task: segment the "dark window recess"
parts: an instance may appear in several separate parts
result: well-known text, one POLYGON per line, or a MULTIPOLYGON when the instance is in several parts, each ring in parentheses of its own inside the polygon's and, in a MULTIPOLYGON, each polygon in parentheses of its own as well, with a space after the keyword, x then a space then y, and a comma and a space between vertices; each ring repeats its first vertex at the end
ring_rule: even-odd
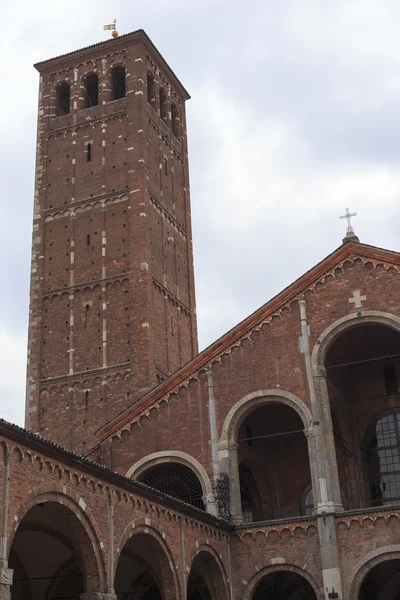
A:
POLYGON ((386 394, 389 395, 398 394, 398 385, 395 368, 392 364, 383 369, 385 384, 386 394))
POLYGON ((245 428, 246 438, 247 444, 249 447, 253 447, 252 430, 252 429, 250 426, 246 425, 245 428))
POLYGON ((89 392, 87 389, 85 392, 85 407, 86 411, 88 409, 89 397, 89 392))
POLYGON ((86 92, 86 108, 89 108, 93 106, 97 106, 99 102, 98 85, 98 78, 97 74, 92 73, 87 76, 85 84, 86 92))
POLYGON ((90 246, 90 234, 87 234, 86 239, 86 245, 89 246, 90 246))
POLYGON ((154 92, 154 81, 153 77, 149 72, 147 75, 147 102, 154 108, 155 101, 154 92))
POLYGON ((90 162, 91 160, 91 143, 88 143, 87 146, 87 161, 90 162))
POLYGON ((159 95, 160 105, 160 116, 163 121, 167 121, 167 100, 165 92, 161 87, 159 95))
POLYGON ((111 75, 112 81, 112 99, 117 100, 125 97, 126 93, 126 83, 125 68, 122 66, 117 66, 112 69, 111 75))
POLYGON ((86 329, 88 325, 89 309, 89 304, 86 304, 85 309, 85 327, 86 329))
POLYGON ((179 119, 177 107, 173 103, 171 106, 171 111, 172 131, 173 135, 177 138, 179 138, 179 119))
POLYGON ((56 115, 61 116, 66 115, 70 113, 70 85, 65 81, 58 85, 56 92, 56 115))

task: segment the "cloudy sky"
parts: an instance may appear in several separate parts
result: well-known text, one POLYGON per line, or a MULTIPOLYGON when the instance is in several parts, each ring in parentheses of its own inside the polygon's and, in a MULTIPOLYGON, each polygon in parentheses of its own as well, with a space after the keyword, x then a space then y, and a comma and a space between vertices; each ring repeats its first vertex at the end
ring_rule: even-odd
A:
POLYGON ((199 332, 202 349, 337 247, 345 233, 344 222, 337 219, 347 206, 359 214, 353 223, 361 241, 400 251, 400 36, 400 2, 396 0, 187 0, 108 0, 59 2, 22 0, 2 6, 0 119, 2 203, 1 267, 3 287, 0 297, 0 415, 21 425, 23 421, 31 232, 38 76, 31 64, 108 38, 101 26, 117 17, 120 34, 143 27, 192 95, 187 105, 199 332))

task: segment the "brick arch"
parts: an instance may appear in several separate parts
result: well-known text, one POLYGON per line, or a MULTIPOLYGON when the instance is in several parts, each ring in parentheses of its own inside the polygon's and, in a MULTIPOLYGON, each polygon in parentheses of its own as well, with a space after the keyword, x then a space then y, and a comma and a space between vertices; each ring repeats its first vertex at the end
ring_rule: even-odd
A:
MULTIPOLYGON (((166 569, 166 573, 170 573, 170 577, 163 577, 163 583, 173 590, 171 596, 166 597, 166 600, 170 600, 181 597, 181 592, 179 579, 175 567, 176 561, 166 540, 165 533, 159 530, 155 521, 148 518, 143 517, 129 523, 125 529, 120 539, 117 549, 119 557, 124 547, 132 537, 139 534, 143 534, 148 536, 157 543, 160 551, 159 557, 164 563, 166 569)), ((114 582, 118 565, 118 558, 115 562, 112 583, 114 582)))
POLYGON ((354 327, 366 324, 380 324, 391 328, 400 333, 400 317, 383 311, 369 310, 360 309, 360 311, 349 314, 337 320, 325 329, 318 338, 312 351, 311 364, 314 385, 317 394, 323 425, 328 463, 330 467, 330 483, 328 493, 335 506, 342 510, 342 503, 337 462, 330 403, 328 388, 325 376, 325 363, 328 351, 335 340, 346 331, 354 327))
POLYGON ((218 552, 210 545, 208 540, 206 538, 197 540, 196 545, 190 552, 186 562, 186 565, 189 570, 188 573, 189 575, 196 557, 202 552, 207 553, 212 560, 213 565, 211 571, 212 579, 216 589, 216 600, 228 600, 230 597, 228 581, 226 570, 218 552))
POLYGON ((243 600, 252 600, 253 595, 258 585, 264 577, 272 573, 280 571, 287 571, 295 573, 309 582, 315 593, 317 600, 324 600, 323 590, 319 588, 313 577, 306 571, 294 565, 283 563, 285 564, 274 565, 270 565, 262 569, 250 578, 243 593, 243 600))
POLYGON ((138 477, 146 470, 157 465, 173 462, 181 464, 187 467, 193 471, 197 477, 201 485, 203 493, 203 500, 208 512, 212 512, 213 502, 213 495, 211 483, 208 475, 205 469, 200 462, 190 455, 184 452, 178 451, 160 451, 146 456, 141 459, 131 466, 125 476, 134 479, 138 477))
POLYGON ((368 553, 358 561, 355 564, 346 581, 346 597, 350 600, 358 600, 358 597, 361 586, 366 576, 373 568, 386 561, 400 559, 400 545, 390 545, 372 551, 368 553))
POLYGON ((77 541, 84 557, 85 572, 84 577, 87 591, 100 592, 106 590, 107 572, 105 555, 103 551, 100 531, 90 510, 82 499, 73 491, 58 484, 50 484, 32 490, 18 508, 11 521, 8 538, 7 556, 9 556, 14 538, 19 526, 25 516, 32 508, 41 503, 55 503, 64 507, 74 514, 79 525, 79 530, 77 541))
POLYGON ((302 400, 293 394, 284 390, 278 389, 268 389, 250 393, 241 399, 231 408, 226 417, 223 426, 221 436, 221 443, 235 443, 238 429, 240 424, 246 415, 258 408, 269 403, 279 403, 284 404, 295 410, 299 415, 302 420, 305 429, 311 428, 312 420, 312 416, 310 410, 302 400))
POLYGON ((325 329, 323 333, 319 336, 317 341, 314 346, 311 358, 313 374, 315 376, 321 375, 326 358, 327 353, 333 342, 345 331, 361 324, 378 324, 385 325, 400 332, 400 317, 393 314, 381 311, 359 309, 361 316, 356 313, 349 314, 337 320, 325 329))

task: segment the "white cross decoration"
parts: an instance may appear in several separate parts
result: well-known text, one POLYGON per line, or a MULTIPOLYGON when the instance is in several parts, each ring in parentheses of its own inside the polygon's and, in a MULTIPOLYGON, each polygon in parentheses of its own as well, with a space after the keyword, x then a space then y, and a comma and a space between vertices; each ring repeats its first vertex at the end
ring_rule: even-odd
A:
POLYGON ((366 295, 361 296, 361 294, 360 290, 356 290, 354 291, 353 292, 353 297, 348 299, 349 303, 354 303, 354 308, 361 308, 362 306, 362 302, 366 300, 366 295))

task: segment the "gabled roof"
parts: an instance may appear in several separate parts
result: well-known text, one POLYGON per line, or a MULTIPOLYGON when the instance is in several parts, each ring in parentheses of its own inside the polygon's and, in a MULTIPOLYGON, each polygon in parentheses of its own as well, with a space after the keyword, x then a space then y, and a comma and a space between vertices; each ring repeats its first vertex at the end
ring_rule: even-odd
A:
POLYGON ((400 270, 400 253, 352 241, 346 242, 257 310, 225 334, 159 385, 96 432, 97 436, 101 442, 110 437, 118 434, 133 422, 138 421, 140 417, 161 401, 168 398, 170 394, 177 393, 180 387, 187 385, 190 379, 195 377, 212 362, 218 359, 244 338, 248 337, 253 330, 258 328, 287 304, 298 298, 318 280, 333 271, 335 267, 351 257, 359 256, 374 263, 381 263, 393 265, 400 270))

